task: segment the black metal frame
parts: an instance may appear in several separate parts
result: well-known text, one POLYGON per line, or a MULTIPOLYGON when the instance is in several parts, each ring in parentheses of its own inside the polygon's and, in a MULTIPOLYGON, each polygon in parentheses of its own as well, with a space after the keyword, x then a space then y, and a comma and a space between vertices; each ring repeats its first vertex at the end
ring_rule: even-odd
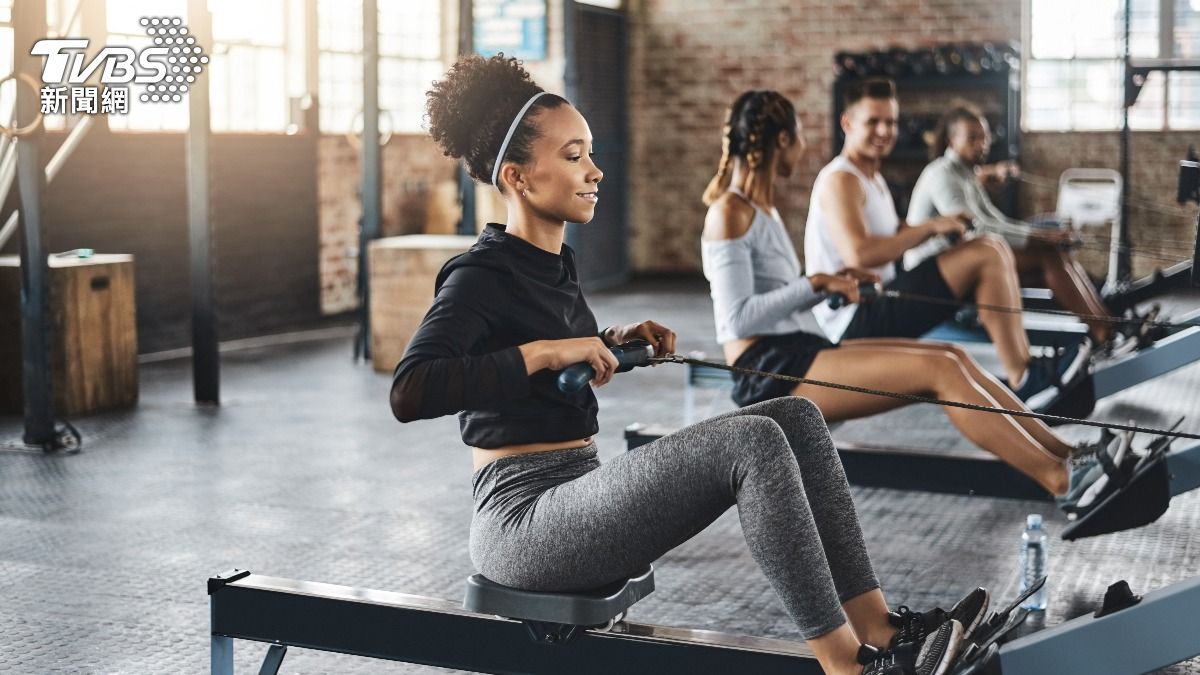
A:
POLYGON ((1116 310, 1121 310, 1184 284, 1190 278, 1193 285, 1199 285, 1193 270, 1200 262, 1200 247, 1192 261, 1186 261, 1155 273, 1143 280, 1132 280, 1132 240, 1129 232, 1130 210, 1130 149, 1132 132, 1129 121, 1130 108, 1135 104, 1149 74, 1156 71, 1165 73, 1174 72, 1200 71, 1200 61, 1192 59, 1134 59, 1131 54, 1130 41, 1131 19, 1131 2, 1126 1, 1124 8, 1123 100, 1120 145, 1120 173, 1122 177, 1121 218, 1117 240, 1116 263, 1116 278, 1108 279, 1109 292, 1105 296, 1106 302, 1116 310))
MULTIPOLYGON (((476 231, 476 214, 475 183, 467 171, 465 164, 460 162, 457 168, 457 179, 460 193, 461 215, 456 231, 460 235, 474 235, 476 231)), ((459 18, 457 52, 460 56, 474 54, 474 0, 459 0, 459 18)))
MULTIPOLYGON (((53 399, 51 390, 52 376, 49 356, 50 328, 48 312, 49 298, 49 274, 44 236, 42 203, 44 187, 44 175, 39 146, 44 132, 40 126, 30 135, 15 139, 21 227, 19 233, 21 289, 20 300, 22 327, 22 381, 24 401, 24 443, 48 450, 56 448, 53 399)), ((45 0, 30 0, 13 7, 13 24, 16 45, 29 44, 40 37, 45 28, 45 0)), ((34 119, 38 110, 37 93, 17 82, 17 121, 34 119)), ((16 72, 37 75, 36 59, 18 48, 15 55, 16 72)))
MULTIPOLYGON (((619 166, 604 165, 609 169, 601 190, 610 195, 608 199, 618 199, 621 209, 617 231, 607 230, 602 237, 607 239, 616 238, 621 244, 616 260, 607 260, 605 270, 597 273, 593 263, 582 263, 579 277, 587 290, 598 290, 614 287, 626 281, 630 273, 628 254, 628 228, 632 221, 630 200, 620 198, 629 195, 629 157, 627 151, 622 151, 618 161, 611 157, 601 161, 611 160, 619 166)), ((616 46, 617 53, 627 53, 628 31, 627 11, 577 3, 573 0, 562 2, 562 28, 564 52, 564 92, 568 100, 578 107, 588 104, 588 83, 581 73, 579 34, 581 29, 590 18, 604 17, 616 19, 623 24, 622 39, 616 46)), ((629 137, 628 89, 629 83, 627 59, 620 59, 610 67, 616 69, 622 84, 621 103, 615 124, 620 130, 617 138, 604 138, 599 140, 607 147, 619 147, 627 144, 629 137)), ((584 234, 598 225, 594 222, 588 226, 568 222, 565 237, 566 243, 577 251, 587 247, 584 234)))
MULTIPOLYGON (((216 405, 220 400, 220 367, 218 330, 212 265, 211 182, 211 158, 210 92, 209 75, 206 69, 188 91, 189 124, 186 134, 188 221, 190 263, 193 389, 195 402, 216 405)), ((212 45, 211 16, 204 0, 188 0, 188 27, 201 45, 212 45)))
MULTIPOLYGON (((208 579, 211 611, 211 672, 215 675, 233 675, 233 639, 244 639, 270 643, 259 674, 276 675, 289 646, 486 673, 608 675, 612 673, 652 673, 659 675, 741 672, 769 675, 823 672, 804 643, 642 625, 620 622, 610 632, 578 631, 568 644, 532 639, 525 623, 472 613, 444 600, 263 576, 235 570, 208 579)), ((1192 577, 1140 597, 1111 591, 1100 611, 1011 641, 978 662, 961 665, 955 673, 1031 675, 1080 675, 1101 672, 1122 674, 1146 672, 1200 655, 1200 623, 1194 620, 1194 608, 1200 601, 1200 577, 1192 577)))
MULTIPOLYGON (((288 580, 236 571, 209 579, 213 675, 233 674, 233 638, 271 643, 266 660, 277 669, 285 647, 297 647, 485 673, 603 675, 615 673, 653 673, 657 675, 690 675, 703 672, 746 672, 764 675, 815 675, 823 672, 803 643, 622 623, 610 632, 580 631, 566 644, 533 640, 523 622, 466 612, 457 603, 402 594, 288 580)), ((264 663, 263 673, 274 673, 264 663)))
POLYGON ((363 128, 361 140, 361 182, 360 187, 362 212, 360 219, 357 266, 358 310, 358 331, 355 339, 354 354, 369 362, 372 357, 370 310, 369 249, 371 242, 379 238, 381 229, 382 198, 381 155, 379 120, 380 115, 378 85, 379 44, 377 0, 362 0, 363 54, 363 128))

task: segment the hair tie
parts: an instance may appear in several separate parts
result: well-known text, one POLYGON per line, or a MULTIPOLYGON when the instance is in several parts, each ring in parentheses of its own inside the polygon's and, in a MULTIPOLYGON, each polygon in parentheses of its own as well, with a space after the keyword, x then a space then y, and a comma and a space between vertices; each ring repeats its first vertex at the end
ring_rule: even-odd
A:
POLYGON ((535 94, 523 105, 512 122, 500 147, 492 174, 492 184, 499 190, 498 179, 499 171, 509 144, 519 124, 528 110, 536 100, 548 92, 543 91, 535 94))

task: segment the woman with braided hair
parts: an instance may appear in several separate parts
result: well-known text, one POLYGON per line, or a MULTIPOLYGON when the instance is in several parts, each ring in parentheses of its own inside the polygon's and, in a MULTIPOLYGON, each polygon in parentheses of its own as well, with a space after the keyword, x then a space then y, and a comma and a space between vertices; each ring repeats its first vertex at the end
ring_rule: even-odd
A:
MULTIPOLYGON (((793 105, 775 91, 747 91, 730 107, 722 136, 723 151, 717 172, 703 196, 708 209, 702 240, 703 269, 711 287, 717 335, 729 364, 754 370, 1019 411, 1029 411, 1018 398, 957 345, 898 338, 845 339, 838 345, 803 329, 802 317, 830 294, 840 293, 853 303, 859 302, 859 281, 879 281, 873 274, 855 269, 804 277, 795 249, 773 201, 775 179, 790 177, 807 147, 793 105)), ((1001 458, 1058 497, 1063 510, 1076 511, 1089 486, 1104 472, 1096 452, 1119 445, 1109 437, 1074 449, 1040 420, 946 406, 948 418, 971 442, 1001 458)), ((862 418, 906 405, 902 400, 736 373, 733 398, 741 406, 750 406, 782 396, 802 396, 814 402, 828 422, 862 418)))
POLYGON ((563 243, 565 222, 587 223, 593 217, 603 173, 591 160, 592 137, 586 119, 564 99, 539 88, 515 59, 463 56, 428 93, 428 131, 446 154, 463 160, 473 178, 494 185, 504 197, 508 224, 489 224, 470 251, 449 261, 437 277, 435 299, 396 369, 391 394, 391 410, 402 423, 459 412, 462 440, 473 448, 475 505, 469 549, 475 566, 494 582, 533 591, 585 590, 636 574, 736 505, 749 548, 825 672, 834 675, 941 675, 951 668, 966 633, 986 613, 987 591, 976 589, 950 611, 890 613, 868 556, 842 466, 820 413, 809 401, 784 396, 697 424, 601 464, 596 457, 597 401, 591 388, 568 394, 555 388, 556 372, 574 363, 589 362, 596 372, 593 387, 608 382, 617 364, 607 347, 641 336, 662 354, 674 351, 675 335, 653 320, 599 330, 578 285, 573 251, 563 243))

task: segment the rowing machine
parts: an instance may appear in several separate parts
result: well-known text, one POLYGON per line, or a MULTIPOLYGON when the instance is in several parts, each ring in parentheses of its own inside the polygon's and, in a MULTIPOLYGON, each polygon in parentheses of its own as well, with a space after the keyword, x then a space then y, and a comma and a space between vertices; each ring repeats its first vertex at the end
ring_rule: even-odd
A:
MULTIPOLYGON (((586 593, 538 593, 503 587, 474 574, 469 580, 465 607, 445 600, 259 575, 236 569, 208 579, 211 613, 211 674, 234 675, 234 639, 269 643, 259 675, 276 675, 289 646, 485 673, 606 675, 616 673, 689 674, 698 672, 815 675, 822 672, 806 643, 632 623, 619 619, 636 601, 653 590, 653 571, 586 593)), ((1151 671, 1200 654, 1200 622, 1193 621, 1194 608, 1200 604, 1200 578, 1191 578, 1138 598, 1127 593, 1107 600, 1101 610, 999 646, 991 645, 960 665, 957 674, 1090 675, 1098 672, 1126 675, 1151 671)), ((993 616, 987 625, 1006 627, 1012 623, 1007 616, 993 616)))

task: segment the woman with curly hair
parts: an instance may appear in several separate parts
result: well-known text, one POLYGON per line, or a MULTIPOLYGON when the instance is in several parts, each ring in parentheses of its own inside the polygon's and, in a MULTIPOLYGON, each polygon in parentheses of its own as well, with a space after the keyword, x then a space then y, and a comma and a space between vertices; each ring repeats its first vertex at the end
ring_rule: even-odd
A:
POLYGON ((514 58, 463 56, 428 93, 428 131, 447 155, 463 160, 473 178, 494 185, 504 197, 508 224, 489 224, 470 251, 449 261, 437 277, 435 299, 395 372, 390 403, 402 423, 459 412, 462 440, 473 448, 475 504, 469 550, 475 566, 494 582, 529 590, 566 591, 594 588, 636 574, 737 505, 748 547, 826 672, 835 675, 945 673, 955 660, 965 633, 986 611, 986 591, 976 590, 950 611, 890 614, 869 559, 840 461, 818 409, 803 398, 779 398, 697 424, 600 465, 593 437, 598 431, 596 397, 590 387, 568 394, 556 389, 556 371, 583 361, 595 368, 594 387, 610 381, 617 363, 608 348, 636 337, 650 341, 659 355, 674 351, 675 333, 653 320, 599 329, 578 285, 574 252, 563 243, 565 222, 587 223, 593 217, 603 173, 591 159, 592 137, 585 118, 565 100, 538 87, 514 58))

